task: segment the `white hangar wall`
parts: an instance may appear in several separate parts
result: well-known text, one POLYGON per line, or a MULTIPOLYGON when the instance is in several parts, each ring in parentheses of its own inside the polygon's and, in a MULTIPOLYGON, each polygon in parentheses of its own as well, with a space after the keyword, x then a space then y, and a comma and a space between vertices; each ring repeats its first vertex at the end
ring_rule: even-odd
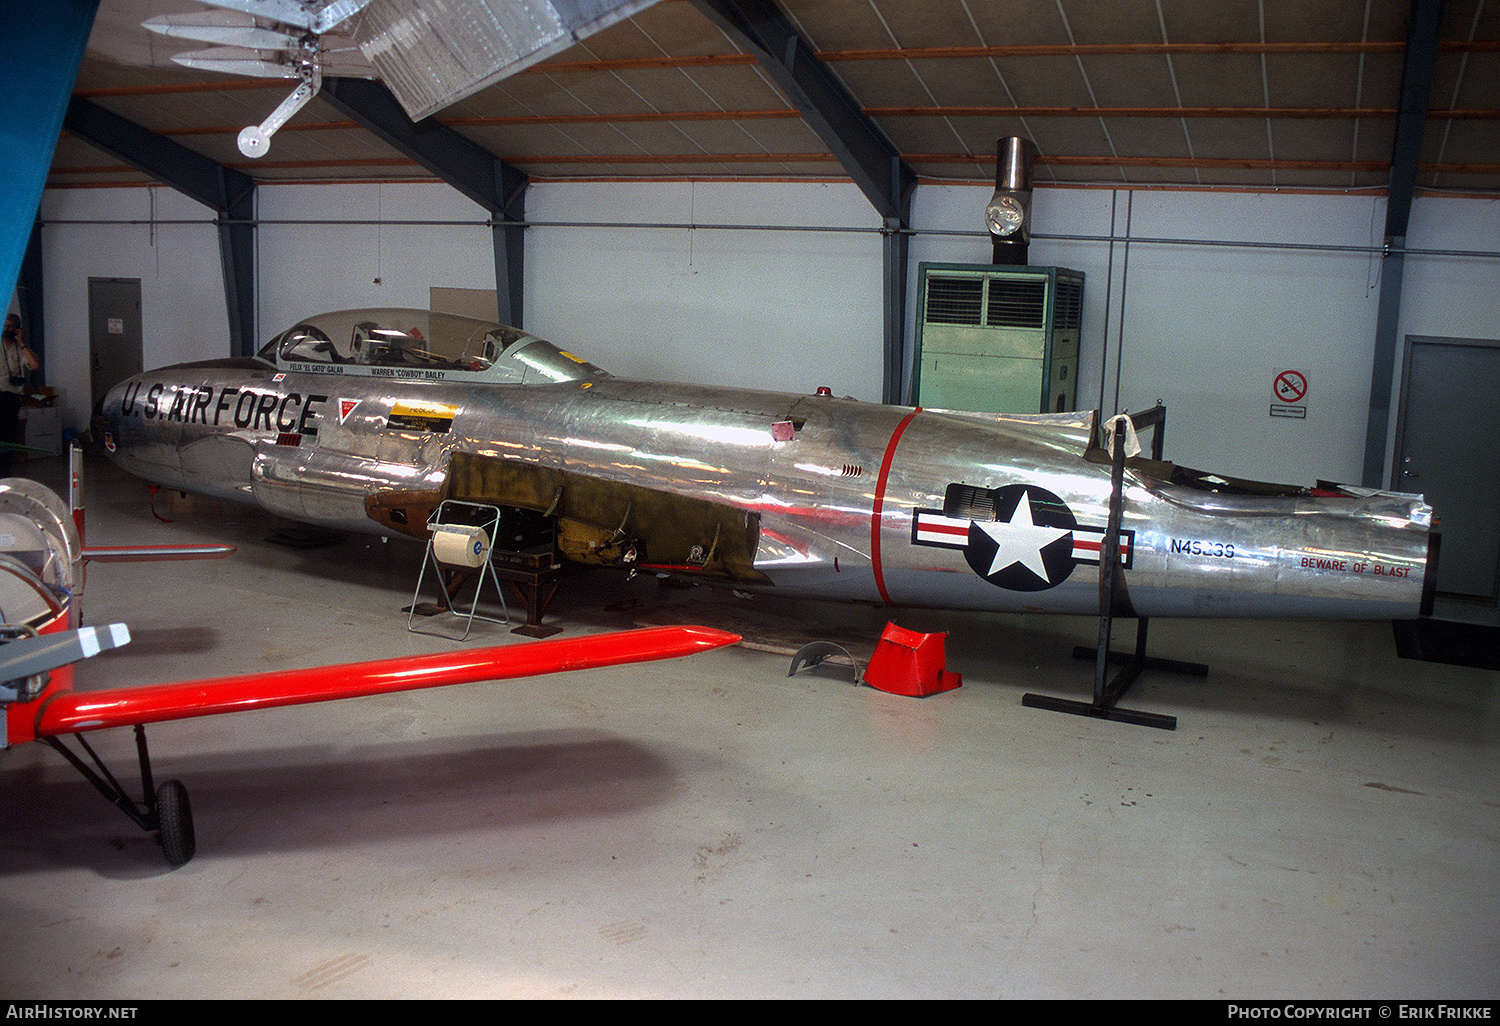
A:
MULTIPOLYGON (((820 383, 874 402, 880 399, 880 240, 878 234, 657 228, 561 228, 558 223, 700 224, 879 225, 857 191, 841 185, 668 183, 538 183, 528 189, 526 230, 524 326, 622 377, 742 385, 776 390, 813 391, 820 383), (876 348, 868 361, 853 356, 872 337, 876 348)), ((266 337, 311 311, 361 306, 428 306, 430 287, 493 289, 493 245, 483 209, 440 185, 371 183, 312 187, 272 186, 259 189, 262 222, 362 220, 463 221, 463 226, 360 224, 345 226, 264 223, 259 231, 259 322, 266 337)))
POLYGON ((526 310, 529 330, 585 349, 590 359, 621 376, 809 392, 825 384, 838 394, 878 402, 882 394, 882 249, 878 217, 854 186, 840 183, 745 183, 672 182, 653 184, 554 183, 532 186, 527 197, 527 220, 547 222, 788 226, 803 228, 861 228, 867 231, 528 228, 526 310))
POLYGON ((212 211, 170 188, 47 189, 41 205, 44 290, 46 383, 61 391, 63 427, 85 430, 91 415, 90 402, 88 301, 90 278, 138 278, 141 285, 144 366, 149 367, 228 354, 228 322, 216 229, 212 225, 212 211))
MULTIPOLYGON (((1138 412, 1161 400, 1167 406, 1166 457, 1177 462, 1243 477, 1306 484, 1322 479, 1359 483, 1362 474, 1381 270, 1378 251, 1384 227, 1385 198, 1359 195, 1037 188, 1032 209, 1038 234, 1117 239, 1113 242, 1034 240, 1028 253, 1031 264, 1073 267, 1087 274, 1078 404, 1138 412), (1275 378, 1283 370, 1300 370, 1308 381, 1304 420, 1270 416, 1275 378), (1219 245, 1224 242, 1294 244, 1308 248, 1219 245)), ((1407 333, 1500 338, 1500 260, 1496 259, 1414 255, 1406 257, 1398 346, 1407 333)), ((1500 252, 1500 200, 1419 196, 1414 203, 1408 238, 1409 248, 1500 252)), ((972 229, 991 191, 989 187, 945 186, 918 189, 912 221, 924 229, 972 229)), ((911 288, 915 296, 918 261, 988 261, 989 240, 920 235, 912 246, 911 288)), ((1387 450, 1389 455, 1396 405, 1393 392, 1387 450)), ((914 332, 914 300, 907 334, 914 332)))
MULTIPOLYGON (((656 228, 562 227, 567 224, 878 226, 879 221, 854 188, 838 184, 579 183, 537 183, 528 189, 526 230, 524 326, 622 377, 742 385, 776 390, 813 391, 820 383, 874 402, 881 397, 881 237, 873 233, 656 228), (875 348, 866 361, 854 355, 873 338, 875 348)), ((493 245, 483 209, 446 187, 417 184, 370 183, 333 186, 269 186, 259 189, 259 323, 266 338, 310 312, 361 306, 428 306, 429 287, 494 289, 493 245), (465 221, 464 226, 383 224, 278 224, 282 221, 399 221, 465 221)))
MULTIPOLYGON (((1030 262, 1074 267, 1088 274, 1079 404, 1139 411, 1160 399, 1168 405, 1167 458, 1240 476, 1300 482, 1360 478, 1379 283, 1379 258, 1368 253, 1151 242, 1160 239, 1378 247, 1384 219, 1384 199, 1364 196, 1038 188, 1033 202, 1038 233, 1089 238, 1034 241, 1030 262), (1301 370, 1309 381, 1304 420, 1269 417, 1274 376, 1283 369, 1301 370)), ((881 398, 881 242, 874 213, 855 187, 848 183, 546 182, 528 191, 529 221, 706 226, 698 229, 535 226, 527 230, 525 326, 624 376, 811 392, 819 384, 870 402, 881 398), (720 230, 731 224, 854 229, 858 231, 720 230)), ((263 339, 308 312, 367 305, 426 306, 430 287, 493 289, 491 237, 481 209, 445 186, 418 182, 265 186, 259 190, 258 321, 263 339)), ((140 277, 147 366, 226 355, 228 331, 215 231, 207 210, 168 189, 49 190, 43 204, 49 382, 64 391, 65 424, 78 430, 87 425, 87 278, 140 277)), ((1398 338, 1411 335, 1500 336, 1500 260, 1457 257, 1410 257, 1398 338)), ((988 262, 988 236, 920 233, 978 231, 989 187, 927 184, 914 195, 907 339, 913 338, 918 262, 988 262)), ((1429 249, 1500 251, 1500 200, 1420 197, 1414 207, 1409 245, 1429 249)))
MULTIPOLYGON (((821 385, 874 402, 881 397, 881 240, 877 232, 752 231, 537 227, 526 230, 525 328, 572 348, 617 375, 809 392, 821 385)), ((263 340, 311 312, 364 306, 428 306, 430 287, 494 289, 493 242, 483 209, 441 184, 372 182, 334 185, 265 185, 258 189, 257 323, 263 340)), ((65 425, 81 430, 88 422, 87 278, 141 277, 145 366, 228 355, 228 331, 215 230, 208 210, 164 188, 49 190, 42 206, 50 383, 64 390, 65 425), (97 223, 148 219, 199 222, 172 227, 97 223)), ((566 183, 533 184, 526 198, 531 221, 812 226, 875 229, 880 222, 856 188, 842 183, 566 183)))
POLYGON ((431 183, 369 182, 331 185, 261 185, 257 190, 258 216, 262 222, 257 231, 257 323, 262 342, 313 313, 361 307, 429 307, 429 287, 494 289, 492 234, 483 226, 488 212, 449 187, 431 183), (402 222, 450 222, 454 224, 406 223, 402 222))

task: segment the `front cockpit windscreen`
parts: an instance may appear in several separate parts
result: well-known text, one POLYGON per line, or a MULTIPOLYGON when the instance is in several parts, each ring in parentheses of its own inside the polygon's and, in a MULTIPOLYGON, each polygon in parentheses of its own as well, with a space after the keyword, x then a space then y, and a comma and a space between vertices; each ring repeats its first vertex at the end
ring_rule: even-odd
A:
POLYGON ((498 323, 458 315, 410 309, 362 309, 330 313, 308 318, 272 339, 259 353, 260 358, 276 365, 323 365, 317 369, 378 373, 377 367, 414 377, 475 377, 485 380, 515 383, 582 380, 604 375, 604 371, 528 333, 498 323))

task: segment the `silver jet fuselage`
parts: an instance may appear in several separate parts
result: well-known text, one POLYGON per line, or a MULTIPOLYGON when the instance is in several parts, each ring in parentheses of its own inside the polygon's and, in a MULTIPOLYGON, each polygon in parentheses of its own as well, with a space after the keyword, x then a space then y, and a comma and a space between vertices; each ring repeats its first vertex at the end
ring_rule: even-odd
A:
MULTIPOLYGON (((362 310, 310 320, 272 341, 257 359, 218 360, 151 371, 118 385, 106 398, 96 433, 123 469, 171 488, 251 502, 296 520, 339 528, 426 537, 426 517, 444 497, 489 502, 557 521, 564 555, 578 562, 635 566, 810 597, 995 611, 1098 612, 1099 561, 1111 497, 1110 465, 1096 446, 1094 414, 1004 415, 910 409, 832 397, 618 380, 543 341, 499 326, 406 325, 406 351, 359 341, 361 325, 406 323, 426 313, 362 310)), ((1138 615, 1405 618, 1419 615, 1427 572, 1431 511, 1418 497, 1383 493, 1361 497, 1286 488, 1253 495, 1222 479, 1194 475, 1190 484, 1173 483, 1168 465, 1134 459, 1125 471, 1120 546, 1124 613, 1138 615)))

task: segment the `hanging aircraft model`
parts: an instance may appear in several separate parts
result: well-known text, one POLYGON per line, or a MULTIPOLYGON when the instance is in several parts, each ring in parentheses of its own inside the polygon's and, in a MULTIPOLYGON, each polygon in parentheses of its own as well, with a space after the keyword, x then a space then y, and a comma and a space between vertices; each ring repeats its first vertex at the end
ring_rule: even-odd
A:
POLYGON ((213 6, 227 9, 157 16, 143 23, 143 27, 161 36, 215 43, 210 49, 178 54, 171 59, 184 67, 257 77, 290 79, 300 83, 260 125, 247 126, 237 136, 237 146, 244 155, 257 159, 268 152, 272 135, 317 95, 326 69, 343 76, 374 77, 368 65, 359 59, 352 41, 334 34, 341 25, 366 6, 370 0, 335 0, 329 3, 313 3, 300 0, 222 0, 213 6))
POLYGON ((572 353, 516 329, 456 316, 408 310, 356 310, 311 317, 273 338, 255 358, 214 360, 151 371, 117 385, 106 398, 94 435, 123 469, 168 487, 254 503, 295 521, 423 539, 444 500, 490 504, 506 515, 495 547, 552 546, 568 562, 656 571, 784 595, 971 610, 1099 613, 1100 565, 1107 533, 1118 542, 1113 611, 1126 616, 1413 618, 1431 606, 1432 511, 1418 496, 1244 483, 1137 456, 1124 462, 1116 485, 1095 413, 1004 415, 913 409, 833 397, 619 380, 572 353))
POLYGON ((172 55, 170 61, 192 69, 295 81, 299 84, 261 124, 244 127, 237 137, 238 148, 247 157, 258 158, 268 153, 272 136, 319 93, 324 76, 380 78, 414 120, 420 120, 490 84, 556 54, 591 35, 654 4, 657 0, 424 0, 419 4, 404 0, 202 0, 213 9, 166 14, 146 20, 142 27, 162 37, 215 44, 208 48, 172 55))
POLYGON ((17 478, 0 480, 0 641, 0 712, 5 724, 4 747, 37 740, 53 748, 140 828, 155 833, 169 864, 179 866, 191 859, 197 846, 186 788, 175 779, 154 787, 144 724, 196 717, 677 657, 735 643, 740 638, 724 631, 692 626, 662 627, 357 663, 161 684, 75 691, 73 664, 131 641, 126 624, 81 628, 77 622, 85 561, 117 562, 156 559, 222 558, 234 550, 226 546, 124 546, 84 548, 79 529, 83 520, 75 458, 72 515, 55 493, 35 482, 17 478), (135 800, 103 764, 84 735, 120 725, 134 727, 143 799, 135 800), (82 754, 66 743, 70 734, 82 754))

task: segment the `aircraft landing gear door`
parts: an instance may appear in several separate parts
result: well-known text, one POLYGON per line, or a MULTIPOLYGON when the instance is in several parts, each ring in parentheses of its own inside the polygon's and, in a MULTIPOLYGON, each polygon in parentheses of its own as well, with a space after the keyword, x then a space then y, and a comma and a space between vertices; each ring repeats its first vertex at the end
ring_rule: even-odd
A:
POLYGON ((141 283, 139 279, 91 278, 89 282, 89 314, 91 409, 99 409, 106 394, 116 383, 143 372, 141 305, 141 283))
POLYGON ((1401 395, 1391 487, 1395 491, 1421 493, 1438 518, 1442 544, 1437 570, 1437 591, 1494 602, 1500 595, 1500 454, 1495 445, 1493 425, 1500 416, 1500 341, 1406 336, 1401 395))

